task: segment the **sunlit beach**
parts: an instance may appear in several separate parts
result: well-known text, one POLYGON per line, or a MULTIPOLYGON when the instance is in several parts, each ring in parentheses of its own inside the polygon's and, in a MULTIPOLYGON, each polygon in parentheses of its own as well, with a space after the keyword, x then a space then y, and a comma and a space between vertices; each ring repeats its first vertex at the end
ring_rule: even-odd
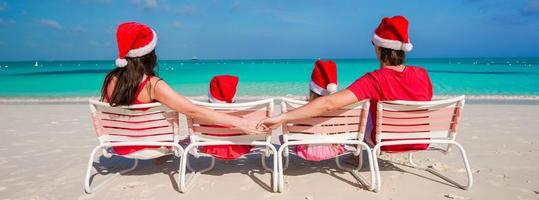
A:
POLYGON ((539 30, 539 0, 499 1, 468 0, 450 1, 264 1, 64 0, 41 2, 0 0, 0 199, 300 199, 304 200, 327 199, 448 199, 539 199, 539 144, 539 56, 537 34, 539 30))

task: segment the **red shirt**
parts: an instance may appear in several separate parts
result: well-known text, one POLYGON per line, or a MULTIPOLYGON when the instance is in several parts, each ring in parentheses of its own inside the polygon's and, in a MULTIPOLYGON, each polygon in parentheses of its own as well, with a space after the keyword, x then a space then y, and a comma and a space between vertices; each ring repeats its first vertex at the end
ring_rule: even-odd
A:
MULTIPOLYGON (((432 84, 426 70, 420 67, 406 66, 402 72, 386 68, 382 68, 366 74, 358 79, 347 88, 354 93, 358 100, 370 99, 370 113, 373 124, 376 124, 376 112, 377 102, 381 100, 400 100, 423 101, 430 101, 433 95, 432 88, 432 84)), ((418 150, 428 148, 428 144, 414 144, 410 145, 401 145, 387 146, 381 150, 390 151, 418 150)), ((372 131, 371 138, 372 144, 375 144, 376 139, 375 126, 372 131)))

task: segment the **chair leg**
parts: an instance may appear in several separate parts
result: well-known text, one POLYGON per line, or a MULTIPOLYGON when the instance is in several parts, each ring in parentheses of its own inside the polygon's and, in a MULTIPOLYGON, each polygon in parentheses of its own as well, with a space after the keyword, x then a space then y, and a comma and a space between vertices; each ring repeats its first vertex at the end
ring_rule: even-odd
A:
POLYGON ((271 168, 268 167, 266 161, 266 153, 262 153, 260 154, 261 158, 261 164, 264 170, 271 171, 271 168))
POLYGON ((414 167, 417 167, 417 165, 413 160, 413 153, 409 153, 408 158, 409 164, 414 167))
POLYGON ((130 168, 126 169, 123 170, 112 175, 111 175, 101 183, 94 187, 94 189, 91 188, 90 183, 91 173, 93 166, 93 162, 95 158, 97 151, 103 148, 102 146, 98 146, 93 149, 93 150, 90 156, 89 160, 85 177, 85 182, 84 184, 85 192, 89 194, 93 193, 93 192, 106 184, 112 180, 119 175, 127 173, 132 171, 135 170, 138 165, 138 160, 136 159, 134 160, 134 164, 130 168))
POLYGON ((90 186, 90 174, 92 170, 94 158, 95 155, 97 150, 101 149, 101 146, 98 146, 94 148, 91 153, 90 156, 88 163, 87 169, 85 177, 84 185, 85 191, 86 193, 91 194, 93 191, 90 186))
MULTIPOLYGON (((473 183, 473 178, 471 170, 467 156, 463 147, 458 143, 454 141, 448 142, 437 142, 427 141, 433 143, 448 143, 449 145, 456 146, 459 150, 465 166, 467 175, 467 184, 465 185, 460 184, 453 180, 443 175, 439 172, 429 168, 425 169, 427 171, 443 179, 448 182, 457 186, 462 189, 466 190, 470 189, 473 183)), ((381 146, 385 146, 380 143, 373 148, 374 166, 376 174, 376 182, 377 182, 376 186, 375 191, 380 191, 381 187, 381 179, 380 172, 377 159, 377 155, 379 154, 381 146)), ((413 157, 411 153, 409 156, 410 165, 417 166, 413 161, 413 157)))
POLYGON ((286 156, 284 156, 284 164, 283 169, 286 170, 288 169, 290 161, 289 157, 290 159, 290 156, 288 155, 286 156))
POLYGON ((187 191, 189 183, 193 182, 196 177, 200 174, 209 171, 213 169, 215 165, 215 158, 213 157, 209 157, 211 158, 210 165, 206 168, 196 171, 189 164, 189 152, 194 148, 195 148, 202 145, 199 144, 190 144, 185 148, 181 159, 179 173, 180 176, 179 187, 180 192, 184 193, 187 191), (187 173, 187 169, 189 169, 190 173, 188 175, 187 173))
MULTIPOLYGON (((368 147, 364 147, 367 148, 367 154, 369 161, 369 167, 371 174, 371 184, 368 184, 367 181, 360 176, 359 171, 363 162, 362 152, 359 153, 359 156, 358 167, 354 168, 351 168, 343 166, 342 165, 338 156, 335 159, 337 167, 343 170, 351 173, 362 185, 367 186, 367 189, 373 191, 375 187, 374 185, 376 181, 374 172, 373 168, 372 159, 371 153, 368 147)), ((358 146, 360 146, 359 143, 358 146)))
MULTIPOLYGON (((271 181, 271 187, 273 192, 278 192, 278 180, 279 180, 278 157, 277 158, 278 153, 277 149, 270 143, 266 144, 266 145, 268 149, 269 148, 273 154, 273 169, 269 169, 269 172, 270 170, 272 174, 271 181)), ((262 154, 262 158, 264 163, 263 165, 265 165, 265 156, 268 154, 262 154)))
POLYGON ((270 156, 271 154, 275 155, 276 153, 271 150, 271 148, 266 146, 265 150, 262 152, 261 153, 261 163, 263 168, 268 171, 272 171, 272 169, 267 166, 266 158, 270 156))
MULTIPOLYGON (((367 184, 367 182, 360 176, 358 172, 359 168, 353 169, 342 166, 338 157, 336 159, 336 163, 339 168, 345 170, 349 172, 359 181, 364 185, 368 187, 368 190, 375 191, 377 181, 375 172, 375 168, 373 162, 373 157, 369 147, 365 144, 360 143, 356 145, 361 145, 362 147, 367 149, 368 156, 369 162, 369 166, 371 174, 371 184, 367 184)), ((289 156, 284 156, 284 151, 288 149, 288 144, 283 144, 279 149, 277 155, 279 166, 278 165, 279 170, 278 175, 279 173, 279 178, 278 191, 283 193, 284 189, 284 171, 288 166, 289 160, 289 156)), ((361 156, 359 163, 362 164, 362 158, 361 156)), ((362 156, 362 152, 358 155, 362 156)))
MULTIPOLYGON (((358 158, 358 162, 356 167, 352 170, 360 171, 362 167, 363 163, 363 155, 362 151, 360 151, 357 156, 358 158)), ((335 161, 338 168, 342 170, 350 170, 353 168, 349 168, 342 165, 340 160, 340 156, 339 156, 335 158, 335 161)), ((357 155, 352 154, 352 156, 356 156, 357 155)))
POLYGON ((199 170, 198 173, 203 173, 209 171, 213 169, 215 165, 215 159, 214 157, 210 157, 211 161, 210 162, 210 166, 209 166, 206 168, 199 170))
MULTIPOLYGON (((189 153, 190 149, 196 146, 192 145, 192 143, 185 148, 180 161, 179 172, 179 184, 178 182, 180 192, 185 193, 187 190, 186 181, 187 177, 187 165, 189 153)), ((197 173, 193 170, 192 169, 190 173, 191 177, 189 178, 191 178, 197 173)))
POLYGON ((425 170, 445 180, 446 181, 451 183, 455 185, 464 190, 469 190, 471 187, 473 183, 473 177, 469 163, 467 156, 464 149, 463 148, 460 144, 456 143, 452 145, 457 147, 459 150, 464 163, 467 175, 467 184, 465 185, 460 184, 446 176, 435 170, 431 168, 428 168, 425 170))
POLYGON ((278 188, 278 192, 282 193, 284 190, 284 169, 286 169, 288 165, 288 156, 285 157, 283 154, 283 151, 288 148, 287 147, 288 144, 283 144, 279 149, 276 154, 278 163, 278 173, 277 171, 278 177, 278 185, 277 183, 278 188), (283 158, 287 159, 286 160, 286 166, 283 162, 283 158))
POLYGON ((123 174, 133 171, 134 170, 135 170, 138 165, 139 161, 138 159, 134 159, 134 163, 132 167, 121 171, 118 173, 123 174))
POLYGON ((381 182, 380 171, 378 161, 378 157, 380 149, 381 146, 378 143, 372 150, 373 162, 372 162, 374 166, 375 180, 375 186, 373 191, 375 192, 379 192, 381 188, 381 182))
MULTIPOLYGON (((357 171, 361 170, 361 169, 363 165, 363 150, 362 147, 359 151, 359 154, 357 155, 358 157, 358 163, 356 171, 357 169, 357 171)), ((372 168, 371 169, 372 171, 372 168)))

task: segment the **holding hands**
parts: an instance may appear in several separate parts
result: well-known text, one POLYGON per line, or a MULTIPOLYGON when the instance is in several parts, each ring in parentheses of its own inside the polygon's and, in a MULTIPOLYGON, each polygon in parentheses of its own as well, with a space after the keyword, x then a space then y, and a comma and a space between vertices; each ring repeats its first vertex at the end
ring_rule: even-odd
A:
POLYGON ((281 115, 270 118, 265 119, 258 122, 257 128, 262 128, 275 129, 280 126, 285 122, 285 114, 281 114, 281 115))
POLYGON ((263 120, 259 121, 241 118, 241 120, 237 120, 233 125, 248 134, 269 134, 271 130, 275 129, 282 125, 285 121, 284 114, 270 118, 267 118, 263 120))
POLYGON ((240 120, 235 121, 233 125, 248 134, 268 134, 271 130, 270 128, 262 124, 258 124, 260 123, 257 121, 248 119, 240 118, 240 120))

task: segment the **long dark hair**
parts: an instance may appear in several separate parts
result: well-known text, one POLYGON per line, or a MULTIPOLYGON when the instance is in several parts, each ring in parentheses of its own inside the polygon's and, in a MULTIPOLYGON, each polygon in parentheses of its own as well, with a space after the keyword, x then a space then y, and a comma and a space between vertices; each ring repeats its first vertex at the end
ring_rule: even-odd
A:
POLYGON ((105 100, 107 95, 107 88, 110 83, 115 76, 117 80, 114 89, 111 95, 108 99, 110 105, 114 106, 131 105, 136 97, 135 96, 137 90, 142 79, 144 75, 151 76, 155 76, 154 68, 157 66, 157 58, 155 50, 145 55, 140 57, 136 57, 132 58, 126 57, 127 62, 127 66, 121 68, 117 68, 108 73, 104 80, 103 85, 101 91, 101 101, 105 100))

